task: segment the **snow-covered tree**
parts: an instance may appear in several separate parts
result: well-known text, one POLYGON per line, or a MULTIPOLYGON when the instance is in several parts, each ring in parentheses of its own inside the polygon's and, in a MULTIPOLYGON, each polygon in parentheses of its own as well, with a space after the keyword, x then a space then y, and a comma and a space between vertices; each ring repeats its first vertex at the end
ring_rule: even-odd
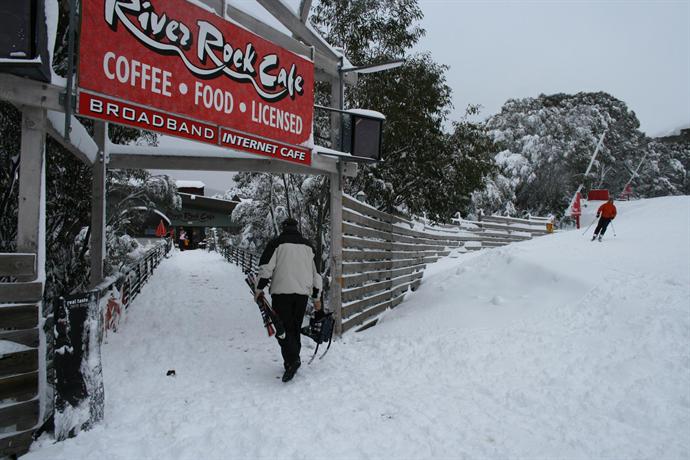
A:
MULTIPOLYGON (((562 214, 566 209, 573 194, 581 182, 586 188, 607 188, 618 195, 629 178, 629 171, 634 169, 644 154, 646 142, 644 134, 639 131, 639 121, 623 102, 606 93, 590 93, 542 95, 535 98, 511 99, 505 103, 500 113, 487 120, 486 126, 495 141, 502 146, 496 157, 503 185, 510 184, 513 193, 493 194, 504 199, 514 193, 514 208, 540 214, 562 214), (601 135, 606 131, 605 140, 590 175, 584 178, 584 173, 601 135)), ((497 210, 506 206, 501 200, 488 207, 497 210)))
POLYGON ((631 183, 635 195, 648 197, 685 194, 690 194, 690 182, 688 176, 690 169, 690 129, 684 129, 677 135, 658 138, 651 140, 648 146, 647 155, 642 163, 638 174, 631 183))
POLYGON ((411 50, 425 32, 418 23, 424 16, 416 0, 323 0, 315 9, 311 18, 312 24, 322 32, 329 42, 344 49, 349 59, 356 65, 376 64, 398 58, 407 58, 404 66, 384 72, 360 75, 357 85, 347 90, 346 103, 348 107, 375 109, 385 114, 382 161, 376 165, 362 166, 357 177, 346 184, 346 191, 352 194, 362 191, 366 194, 370 203, 388 212, 401 211, 411 214, 427 214, 438 220, 448 220, 469 201, 469 195, 482 183, 473 170, 467 169, 467 162, 479 161, 478 175, 482 176, 484 151, 480 155, 476 147, 492 144, 483 142, 472 143, 467 136, 480 136, 481 129, 463 121, 460 133, 452 134, 443 130, 451 107, 451 91, 446 82, 445 75, 447 67, 436 63, 429 54, 413 54, 411 50))

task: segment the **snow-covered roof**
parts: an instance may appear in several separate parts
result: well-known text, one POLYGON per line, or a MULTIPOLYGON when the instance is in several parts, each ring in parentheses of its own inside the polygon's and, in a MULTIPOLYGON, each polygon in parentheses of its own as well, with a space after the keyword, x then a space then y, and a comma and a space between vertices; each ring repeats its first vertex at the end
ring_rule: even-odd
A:
POLYGON ((176 180, 176 186, 179 188, 204 188, 205 186, 204 182, 200 181, 190 180, 176 180))
POLYGON ((366 116, 366 117, 375 118, 379 119, 384 120, 386 119, 385 115, 377 111, 365 109, 348 109, 347 112, 352 114, 366 116))

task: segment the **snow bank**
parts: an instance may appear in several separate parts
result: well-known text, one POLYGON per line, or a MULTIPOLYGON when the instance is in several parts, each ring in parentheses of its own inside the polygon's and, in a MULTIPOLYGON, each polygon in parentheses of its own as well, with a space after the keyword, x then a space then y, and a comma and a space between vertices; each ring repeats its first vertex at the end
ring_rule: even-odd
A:
MULTIPOLYGON (((248 293, 240 271, 214 254, 188 250, 164 261, 129 310, 125 323, 103 348, 106 404, 105 423, 62 444, 41 439, 25 459, 148 458, 183 459, 268 458, 460 458, 677 459, 690 457, 690 246, 690 197, 674 197, 618 204, 619 216, 602 243, 592 242, 579 231, 562 232, 496 249, 464 254, 429 265, 422 286, 397 308, 386 313, 378 326, 361 333, 348 333, 334 344, 325 359, 302 367, 293 382, 281 384, 282 362, 275 341, 266 337, 256 307, 248 293), (175 377, 165 376, 173 368, 175 377)), ((314 346, 304 338, 301 358, 305 363, 314 346)), ((592 204, 583 210, 588 217, 593 210, 592 204)))

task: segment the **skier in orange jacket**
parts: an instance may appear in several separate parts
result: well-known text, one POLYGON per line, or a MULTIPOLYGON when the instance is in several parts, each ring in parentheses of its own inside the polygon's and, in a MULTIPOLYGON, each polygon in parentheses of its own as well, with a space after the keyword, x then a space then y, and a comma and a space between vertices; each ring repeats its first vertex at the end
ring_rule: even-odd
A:
POLYGON ((592 240, 593 241, 598 238, 599 241, 601 241, 603 236, 604 235, 609 224, 617 215, 617 211, 615 206, 613 203, 613 198, 609 198, 607 202, 601 205, 598 209, 596 217, 600 218, 596 228, 595 228, 592 240))

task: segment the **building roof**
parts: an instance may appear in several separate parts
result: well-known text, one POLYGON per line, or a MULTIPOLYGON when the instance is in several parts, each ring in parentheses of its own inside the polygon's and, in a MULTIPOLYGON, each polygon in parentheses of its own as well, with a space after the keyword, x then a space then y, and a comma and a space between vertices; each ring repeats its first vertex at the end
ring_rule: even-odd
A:
POLYGON ((190 180, 176 180, 176 186, 179 188, 204 188, 205 184, 204 183, 200 181, 190 180))

